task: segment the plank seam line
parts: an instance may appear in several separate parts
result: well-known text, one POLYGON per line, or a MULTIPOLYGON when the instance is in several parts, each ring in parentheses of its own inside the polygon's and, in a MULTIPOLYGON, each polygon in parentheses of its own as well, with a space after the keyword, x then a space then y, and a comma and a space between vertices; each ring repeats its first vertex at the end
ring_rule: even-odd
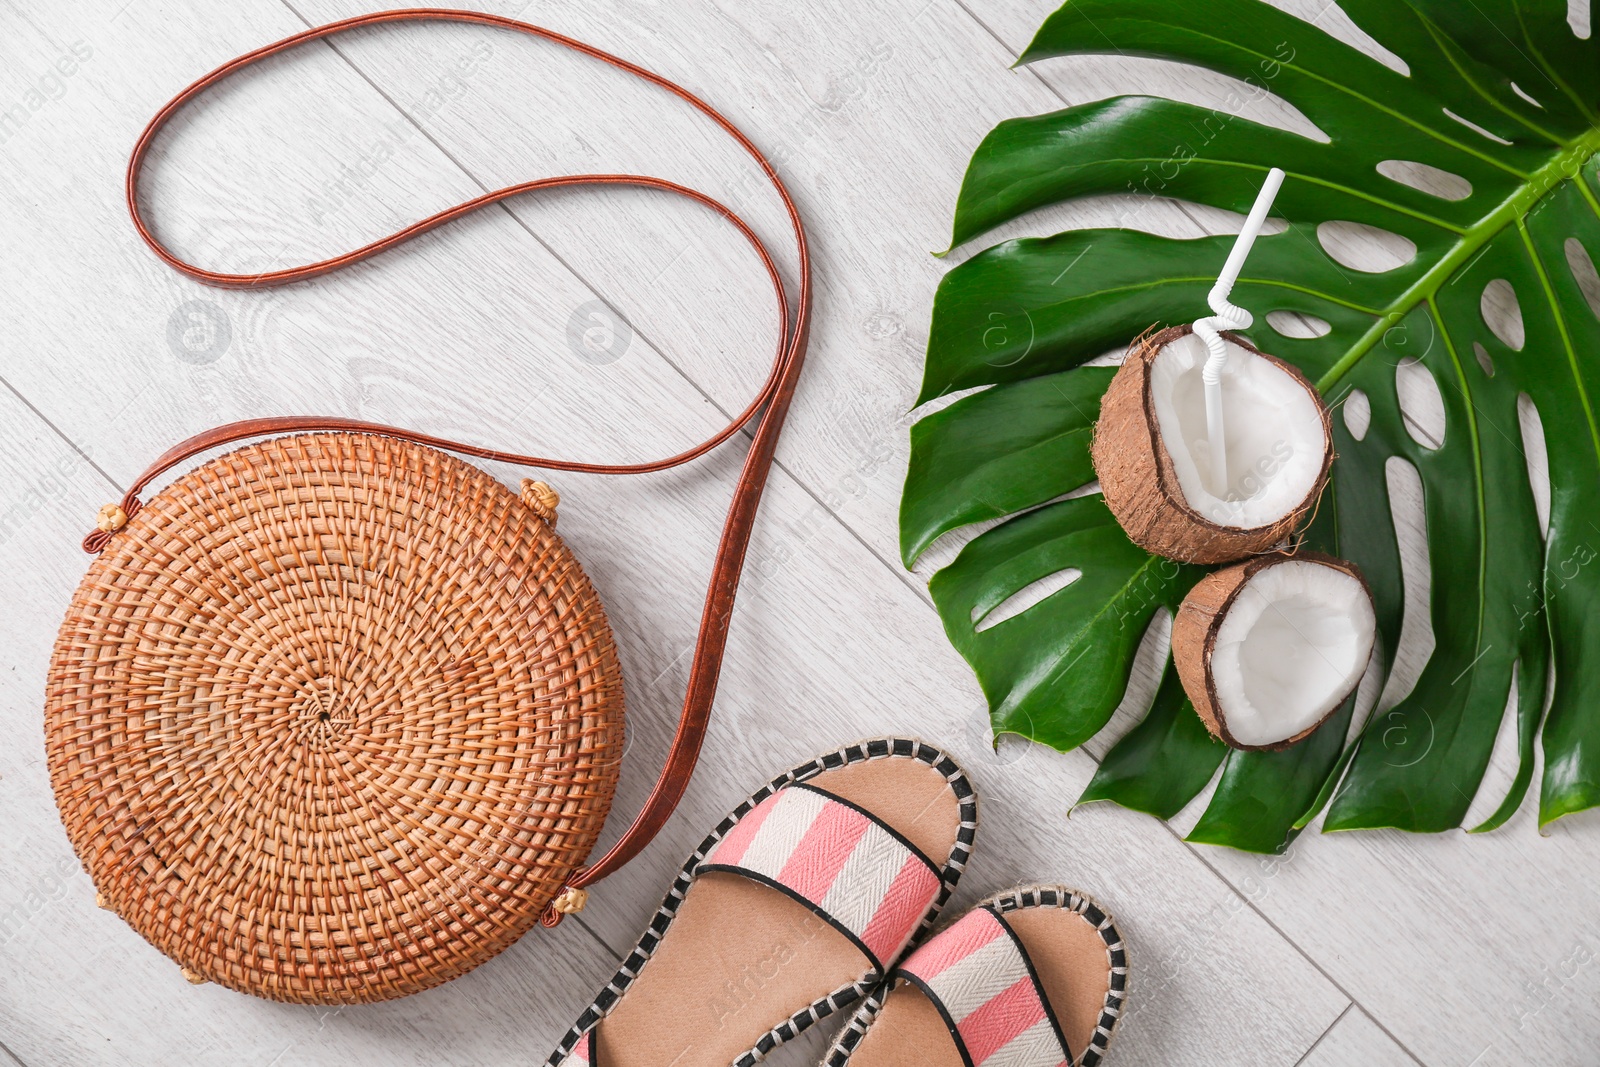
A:
POLYGON ((19 1067, 28 1067, 28 1064, 24 1061, 0 1039, 0 1053, 2 1053, 19 1067))
POLYGON ((1316 959, 1244 894, 1237 889, 1205 856, 1199 846, 1186 840, 1166 820, 1161 820, 1163 826, 1254 913, 1271 929, 1300 955, 1341 994, 1354 1005, 1420 1067, 1423 1067, 1423 1061, 1341 983, 1334 978, 1316 959))
POLYGON ((106 472, 86 450, 81 447, 34 404, 7 379, 0 376, 0 383, 37 418, 45 424, 53 434, 59 438, 92 468, 119 494, 126 489, 106 472))
POLYGON ((1354 1002, 1347 1002, 1345 1007, 1339 1014, 1318 1036, 1299 1059, 1295 1063, 1294 1067, 1302 1067, 1313 1053, 1323 1042, 1332 1031, 1355 1007, 1354 1002))

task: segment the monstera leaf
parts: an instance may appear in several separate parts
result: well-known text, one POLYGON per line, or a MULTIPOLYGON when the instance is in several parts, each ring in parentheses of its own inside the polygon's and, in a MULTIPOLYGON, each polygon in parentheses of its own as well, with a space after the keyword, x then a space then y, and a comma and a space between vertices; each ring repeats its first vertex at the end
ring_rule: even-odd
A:
MULTIPOLYGON (((1146 717, 1110 750, 1085 795, 1169 817, 1198 795, 1221 765, 1217 788, 1191 839, 1275 852, 1326 806, 1325 829, 1391 827, 1430 832, 1460 826, 1483 778, 1512 689, 1521 770, 1495 814, 1475 830, 1500 825, 1525 799, 1543 721, 1542 823, 1600 803, 1600 631, 1591 607, 1600 597, 1600 295, 1596 153, 1600 146, 1600 45, 1569 27, 1566 0, 1342 0, 1346 14, 1409 69, 1401 74, 1303 21, 1255 0, 1074 0, 1048 18, 1020 62, 1087 53, 1135 54, 1203 66, 1290 101, 1327 136, 1320 141, 1163 98, 1120 97, 1000 124, 975 151, 953 221, 956 245, 1039 207, 1073 198, 1134 191, 1245 212, 1271 165, 1289 173, 1273 210, 1289 227, 1258 242, 1233 297, 1257 315, 1254 343, 1302 367, 1334 408, 1338 458, 1309 543, 1361 565, 1377 596, 1383 664, 1393 663, 1405 601, 1388 482, 1395 463, 1412 464, 1423 486, 1435 649, 1410 694, 1353 730, 1349 706, 1307 741, 1281 753, 1231 753, 1205 735, 1170 671, 1146 717), (1374 228, 1410 241, 1415 254, 1394 269, 1363 273, 1331 258, 1322 242, 1340 222, 1374 228), (1413 435, 1403 420, 1396 375, 1417 365, 1434 379, 1444 406, 1443 441, 1413 435), (1526 458, 1519 404, 1536 410, 1547 448, 1551 491, 1547 533, 1542 526, 1526 458), (1320 337, 1279 335, 1264 318, 1277 309, 1320 319, 1331 328, 1320 337), (1483 300, 1510 287, 1522 327, 1490 327, 1483 300), (1367 419, 1338 411, 1352 399, 1367 419)), ((1081 365, 1153 326, 1195 318, 1233 238, 1178 241, 1127 230, 1080 230, 991 246, 947 273, 937 292, 920 403, 984 386, 916 423, 902 513, 902 551, 908 567, 939 536, 973 522, 1007 519, 973 538, 930 585, 949 637, 972 665, 989 700, 994 727, 1067 749, 1101 730, 1124 695, 1133 655, 1156 612, 1174 608, 1201 572, 1148 556, 1127 541, 1097 495, 1071 495, 1093 477, 1086 446, 1109 371, 1081 365), (1000 610, 1008 600, 1052 575, 1060 588, 1017 614, 1000 610)))

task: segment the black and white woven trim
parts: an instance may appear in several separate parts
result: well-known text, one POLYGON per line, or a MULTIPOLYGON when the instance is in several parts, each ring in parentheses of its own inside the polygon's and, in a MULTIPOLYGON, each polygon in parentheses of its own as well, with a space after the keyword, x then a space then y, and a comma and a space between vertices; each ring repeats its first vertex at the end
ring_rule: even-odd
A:
MULTIPOLYGON (((1109 1047, 1113 1033, 1125 1007, 1128 972, 1126 946, 1110 915, 1091 898, 1070 889, 1058 886, 1028 886, 1005 891, 979 902, 975 907, 987 907, 1002 914, 1026 908, 1052 906, 1074 911, 1095 927, 1105 945, 1110 973, 1109 986, 1095 1030, 1086 1048, 1072 1067, 1097 1067, 1109 1047)), ((890 991, 890 984, 886 983, 874 990, 864 999, 835 1040, 824 1062, 824 1067, 847 1067, 848 1061, 875 1021, 890 991)))
POLYGON ((824 1062, 824 1067, 844 1067, 877 1017, 890 990, 890 984, 880 984, 861 1003, 836 1038, 824 1062))
MULTIPOLYGON (((814 758, 776 777, 731 811, 692 853, 679 872, 635 949, 546 1060, 545 1067, 559 1067, 586 1033, 595 1028, 614 1007, 659 946, 704 861, 740 819, 778 790, 850 764, 885 758, 914 758, 931 766, 946 779, 958 801, 959 822, 956 840, 940 873, 941 889, 904 951, 909 951, 927 936, 956 887, 970 859, 977 827, 977 798, 967 774, 942 749, 911 738, 879 738, 850 745, 814 758)), ((780 1044, 790 1040, 819 1021, 863 998, 880 983, 882 976, 874 970, 856 982, 847 984, 798 1012, 762 1036, 752 1048, 737 1059, 731 1067, 753 1067, 780 1044)))
POLYGON ((1126 946, 1112 918, 1095 900, 1081 893, 1059 886, 1031 886, 1017 888, 989 898, 981 903, 1002 913, 1026 908, 1052 906, 1074 911, 1095 927, 1106 947, 1108 965, 1110 970, 1109 985, 1095 1031, 1075 1067, 1095 1067, 1108 1049, 1116 1026, 1122 1015, 1127 995, 1128 964, 1126 946))

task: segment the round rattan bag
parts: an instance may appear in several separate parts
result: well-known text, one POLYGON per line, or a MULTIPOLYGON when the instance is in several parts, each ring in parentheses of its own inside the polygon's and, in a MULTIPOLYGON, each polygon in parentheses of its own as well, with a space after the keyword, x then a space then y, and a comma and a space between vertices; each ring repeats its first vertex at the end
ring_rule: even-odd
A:
POLYGON ((475 210, 542 189, 579 185, 640 186, 702 203, 746 238, 771 283, 781 329, 769 376, 749 405, 710 438, 665 459, 616 465, 522 455, 381 424, 324 416, 280 416, 223 424, 176 444, 145 470, 82 543, 96 558, 72 599, 53 654, 46 690, 46 748, 54 793, 70 840, 107 906, 191 977, 278 1000, 313 1003, 372 1002, 417 991, 458 976, 504 949, 537 922, 549 926, 584 906, 588 887, 629 862, 666 823, 689 783, 707 729, 748 539, 805 353, 811 284, 804 228, 790 195, 754 144, 714 108, 662 77, 566 37, 510 18, 468 11, 420 9, 370 13, 305 31, 234 59, 196 81, 160 110, 135 145, 126 179, 133 227, 170 267, 206 284, 249 290, 307 280, 359 261, 475 210), (755 232, 725 204, 666 179, 615 174, 561 175, 494 190, 336 258, 259 274, 222 274, 186 262, 159 241, 140 212, 138 174, 156 135, 193 98, 240 69, 314 40, 381 23, 442 21, 532 35, 607 63, 677 96, 723 130, 760 165, 787 212, 796 244, 799 287, 793 313, 775 260, 755 232), (612 635, 596 592, 555 529, 557 496, 543 483, 524 480, 520 495, 449 452, 536 468, 614 475, 660 472, 701 457, 755 422, 715 554, 677 729, 645 804, 602 857, 589 861, 615 789, 623 744, 622 680, 612 635), (159 477, 225 445, 256 441, 183 474, 145 503, 139 495, 159 477))
POLYGON ((377 435, 300 434, 244 447, 186 474, 148 502, 108 544, 76 592, 55 648, 48 680, 46 726, 50 774, 67 832, 107 906, 194 977, 278 1000, 324 1003, 379 1000, 451 979, 506 947, 531 926, 596 840, 612 796, 623 742, 623 697, 616 651, 599 597, 556 531, 552 493, 529 481, 521 498, 479 469, 436 450, 377 435))

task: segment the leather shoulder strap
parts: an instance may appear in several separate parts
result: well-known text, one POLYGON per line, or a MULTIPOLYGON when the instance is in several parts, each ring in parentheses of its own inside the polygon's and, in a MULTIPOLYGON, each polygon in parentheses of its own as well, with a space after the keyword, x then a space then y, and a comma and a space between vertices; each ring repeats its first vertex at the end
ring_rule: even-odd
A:
MULTIPOLYGON (((751 402, 716 434, 683 452, 659 460, 632 464, 598 464, 517 454, 357 420, 311 416, 255 419, 223 425, 183 441, 158 458, 134 483, 120 504, 122 513, 83 540, 90 553, 103 549, 118 523, 138 513, 140 493, 165 470, 217 446, 256 437, 290 432, 349 431, 381 434, 476 457, 541 468, 603 474, 647 473, 674 467, 708 453, 761 413, 727 514, 708 587, 680 721, 662 771, 636 820, 607 854, 569 879, 564 899, 569 910, 576 891, 610 874, 642 850, 669 818, 687 786, 700 751, 716 689, 736 592, 753 522, 804 356, 809 319, 810 277, 807 243, 799 213, 776 171, 752 142, 719 112, 677 84, 629 62, 553 31, 509 18, 468 11, 409 9, 368 14, 314 28, 243 55, 205 75, 168 102, 148 124, 131 154, 126 181, 127 205, 137 232, 154 253, 174 269, 212 286, 249 289, 287 284, 325 274, 377 254, 440 225, 507 198, 544 189, 577 185, 626 185, 652 188, 692 199, 719 212, 755 249, 773 286, 778 306, 781 336, 769 375, 751 402), (786 209, 798 251, 799 288, 792 322, 785 288, 772 256, 748 224, 724 204, 698 191, 660 178, 620 174, 577 175, 536 180, 500 189, 440 212, 343 255, 302 266, 245 275, 211 271, 186 262, 163 245, 151 231, 140 208, 137 183, 156 134, 195 96, 241 69, 290 48, 359 27, 384 23, 428 20, 481 24, 537 36, 617 67, 682 99, 726 131, 760 166, 786 209)), ((551 908, 542 920, 553 927, 563 912, 551 908)))

